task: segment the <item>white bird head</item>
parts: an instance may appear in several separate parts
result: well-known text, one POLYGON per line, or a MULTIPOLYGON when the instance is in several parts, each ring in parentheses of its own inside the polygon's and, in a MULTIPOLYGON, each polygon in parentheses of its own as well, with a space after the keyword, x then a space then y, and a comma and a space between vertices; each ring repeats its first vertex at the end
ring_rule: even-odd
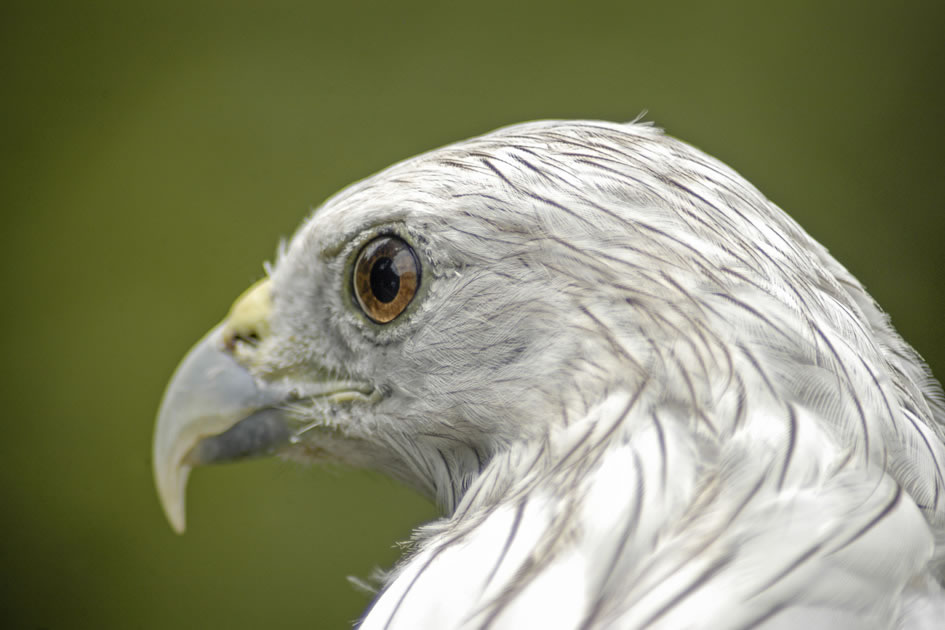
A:
MULTIPOLYGON (((302 226, 265 279, 239 298, 225 322, 202 342, 197 353, 239 375, 240 382, 196 383, 212 370, 203 365, 168 389, 155 442, 156 477, 173 524, 182 529, 180 465, 221 460, 263 449, 378 468, 426 492, 452 510, 461 485, 507 444, 547 434, 549 426, 582 414, 609 389, 645 379, 645 355, 633 360, 588 319, 588 307, 623 308, 633 295, 614 283, 644 288, 633 265, 646 262, 652 255, 630 256, 632 222, 644 218, 659 225, 670 219, 659 200, 628 189, 588 158, 562 161, 548 148, 567 149, 569 142, 613 135, 621 126, 538 123, 519 127, 407 160, 332 197, 302 226), (366 286, 358 287, 358 266, 391 259, 390 250, 367 260, 378 243, 403 254, 405 269, 386 271, 400 285, 387 302, 363 303, 373 291, 368 268, 366 286), (200 439, 221 433, 254 412, 273 407, 282 413, 257 415, 238 433, 196 447, 200 439), (370 308, 393 303, 399 312, 383 323, 370 308), (199 392, 202 406, 196 407, 179 392, 199 392), (269 428, 265 440, 255 435, 263 424, 269 428), (234 406, 232 412, 220 413, 223 404, 234 406), (413 278, 408 288, 403 273, 413 278)), ((619 131, 626 140, 644 145, 661 136, 651 127, 634 126, 619 131)), ((647 245, 655 257, 664 244, 647 245)))
MULTIPOLYGON (((566 534, 583 558, 615 557, 606 579, 641 585, 654 576, 617 571, 622 554, 636 554, 633 566, 659 566, 666 553, 655 538, 691 527, 705 537, 727 519, 732 528, 726 550, 780 535, 803 547, 803 536, 772 524, 771 515, 787 508, 798 523, 818 513, 816 550, 829 550, 826 540, 888 513, 918 530, 898 570, 885 570, 898 593, 931 556, 931 532, 945 529, 941 392, 916 355, 895 333, 858 282, 801 228, 730 168, 647 125, 586 122, 538 122, 511 127, 404 161, 333 196, 304 223, 263 280, 238 299, 230 313, 185 359, 167 390, 153 441, 155 474, 161 500, 175 529, 184 530, 184 486, 191 466, 266 452, 377 469, 420 490, 437 502, 455 529, 467 513, 501 514, 499 507, 522 496, 552 496, 544 528, 566 534), (581 506, 595 476, 616 466, 635 479, 617 514, 636 514, 619 547, 596 548, 610 537, 581 506), (811 508, 812 502, 766 504, 817 490, 832 508, 811 508), (898 487, 911 499, 904 513, 889 498, 898 487)), ((661 602, 631 597, 630 585, 605 603, 582 602, 584 619, 655 619, 661 602)), ((514 580, 469 610, 493 610, 525 587, 514 580)), ((737 619, 754 619, 798 597, 796 590, 764 605, 756 603, 737 619)), ((534 559, 519 566, 519 582, 545 564, 534 559)), ((752 572, 718 550, 717 566, 752 572)), ((470 538, 489 516, 455 530, 470 538)), ((588 568, 603 590, 616 587, 588 568)), ((401 605, 377 609, 392 619, 401 605)), ((778 572, 755 571, 762 583, 778 572)))

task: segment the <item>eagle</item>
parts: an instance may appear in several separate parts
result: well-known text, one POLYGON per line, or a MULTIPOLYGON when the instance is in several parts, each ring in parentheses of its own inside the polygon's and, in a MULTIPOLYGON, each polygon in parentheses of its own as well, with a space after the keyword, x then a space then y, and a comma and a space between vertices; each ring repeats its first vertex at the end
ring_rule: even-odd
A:
POLYGON ((929 370, 858 281, 792 219, 729 167, 646 122, 541 121, 514 125, 408 159, 341 191, 317 208, 225 316, 185 357, 168 385, 154 429, 153 464, 158 495, 173 529, 184 531, 187 476, 194 466, 265 454, 372 469, 414 488, 437 504, 441 517, 417 530, 407 556, 385 575, 373 602, 358 624, 361 629, 945 628, 945 396, 929 370))

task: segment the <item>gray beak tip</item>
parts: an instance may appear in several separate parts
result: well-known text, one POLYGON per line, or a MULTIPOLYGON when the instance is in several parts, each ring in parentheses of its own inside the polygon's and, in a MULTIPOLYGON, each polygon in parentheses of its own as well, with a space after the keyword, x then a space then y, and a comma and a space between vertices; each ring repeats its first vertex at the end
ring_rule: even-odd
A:
POLYGON ((164 479, 155 479, 161 503, 170 526, 176 534, 183 534, 186 529, 186 486, 191 466, 183 465, 177 470, 177 474, 165 474, 164 479))
POLYGON ((153 445, 153 473, 160 501, 171 527, 178 533, 184 533, 186 520, 185 515, 186 486, 191 467, 267 452, 288 440, 288 432, 280 410, 271 408, 286 396, 277 388, 260 388, 251 374, 225 350, 223 340, 224 325, 219 325, 193 347, 177 368, 168 386, 162 401, 155 426, 153 445))
POLYGON ((153 471, 159 499, 172 528, 178 533, 183 533, 186 525, 185 510, 186 486, 191 466, 188 460, 189 454, 203 437, 225 431, 238 418, 247 393, 256 391, 252 377, 231 358, 222 351, 222 325, 212 330, 193 347, 177 368, 163 397, 155 427, 153 443, 153 471))

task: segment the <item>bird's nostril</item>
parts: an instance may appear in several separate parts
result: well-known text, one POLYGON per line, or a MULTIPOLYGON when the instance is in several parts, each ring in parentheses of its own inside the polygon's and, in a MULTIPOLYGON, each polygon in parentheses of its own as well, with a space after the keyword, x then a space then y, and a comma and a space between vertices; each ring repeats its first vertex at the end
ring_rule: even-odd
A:
POLYGON ((226 351, 233 351, 237 343, 241 342, 253 347, 257 346, 260 340, 260 336, 257 331, 253 330, 243 331, 232 331, 228 331, 223 340, 226 351))
POLYGON ((250 347, 256 347, 259 343, 269 332, 269 315, 271 308, 271 298, 268 279, 263 279, 252 286, 235 301, 226 319, 222 338, 224 349, 231 352, 235 350, 238 341, 250 347))

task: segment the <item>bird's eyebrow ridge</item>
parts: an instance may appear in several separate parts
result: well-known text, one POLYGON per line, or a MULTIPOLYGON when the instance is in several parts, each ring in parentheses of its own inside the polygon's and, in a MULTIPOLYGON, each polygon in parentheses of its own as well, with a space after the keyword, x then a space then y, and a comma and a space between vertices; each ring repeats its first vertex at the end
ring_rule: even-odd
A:
POLYGON ((372 238, 386 234, 399 236, 410 242, 404 221, 397 221, 379 220, 344 233, 340 236, 319 249, 318 256, 321 260, 328 260, 336 257, 344 252, 352 243, 370 240, 372 238))

